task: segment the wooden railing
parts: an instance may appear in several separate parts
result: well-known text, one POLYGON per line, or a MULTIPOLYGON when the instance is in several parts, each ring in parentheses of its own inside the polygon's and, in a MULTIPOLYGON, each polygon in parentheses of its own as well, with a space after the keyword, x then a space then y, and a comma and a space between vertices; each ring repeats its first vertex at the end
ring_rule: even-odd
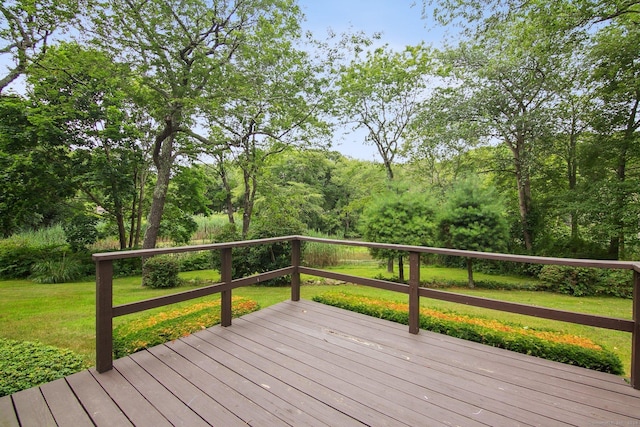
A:
POLYGON ((419 332, 419 298, 425 297, 491 309, 632 333, 631 386, 640 390, 640 263, 613 261, 553 258, 478 252, 437 248, 315 238, 302 236, 288 236, 277 238, 227 243, 94 254, 93 259, 96 264, 96 371, 105 372, 112 368, 113 339, 112 334, 113 318, 217 293, 221 293, 221 326, 230 326, 232 321, 231 310, 231 295, 232 289, 291 274, 291 301, 300 300, 300 273, 338 280, 408 294, 409 298, 409 332, 415 334, 419 332), (632 320, 599 316, 495 300, 420 287, 420 257, 423 253, 455 256, 469 258, 528 263, 629 270, 633 270, 633 307, 632 320), (113 260, 137 257, 149 257, 162 254, 178 253, 219 249, 222 255, 220 283, 192 290, 137 302, 113 306, 113 260), (301 266, 301 241, 338 245, 397 250, 409 253, 409 284, 401 284, 383 280, 366 278, 301 266), (232 280, 232 249, 236 247, 291 242, 291 266, 277 270, 244 278, 232 280))

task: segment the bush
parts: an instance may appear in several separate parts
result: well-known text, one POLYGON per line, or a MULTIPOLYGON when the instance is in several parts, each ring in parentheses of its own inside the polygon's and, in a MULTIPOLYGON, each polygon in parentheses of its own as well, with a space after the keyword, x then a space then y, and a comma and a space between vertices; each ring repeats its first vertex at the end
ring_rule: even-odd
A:
POLYGON ((551 291, 574 296, 593 296, 602 295, 626 298, 632 298, 633 292, 633 288, 631 272, 618 270, 612 270, 552 265, 545 265, 541 270, 538 276, 540 280, 546 283, 551 291))
MULTIPOLYGON (((544 284, 540 283, 525 282, 521 283, 503 282, 492 280, 477 280, 479 281, 474 281, 475 287, 480 289, 503 290, 528 290, 532 291, 547 290, 547 288, 544 284)), ((420 286, 430 288, 440 289, 453 288, 468 288, 468 280, 438 279, 431 279, 420 281, 420 286)), ((374 277, 375 279, 384 280, 400 283, 407 283, 407 281, 401 281, 398 276, 388 277, 383 274, 379 274, 374 277)))
POLYGON ((72 374, 87 368, 82 358, 69 350, 61 349, 36 342, 22 342, 0 338, 0 388, 0 397, 49 382, 72 374))
MULTIPOLYGON (((432 309, 420 308, 420 328, 426 330, 538 357, 595 370, 619 375, 624 372, 622 363, 616 355, 587 339, 551 331, 540 331, 515 325, 508 325, 490 319, 474 318, 454 313, 447 313, 432 309)), ((372 316, 408 325, 408 304, 359 296, 338 292, 334 292, 313 297, 314 301, 372 316)))
POLYGON ((200 251, 198 252, 189 252, 176 255, 176 258, 178 262, 180 271, 193 271, 204 270, 213 268, 212 256, 210 251, 200 251))
POLYGON ((143 265, 142 272, 143 272, 142 281, 143 286, 146 286, 152 288, 167 288, 178 287, 181 283, 178 274, 180 270, 178 261, 174 257, 161 255, 162 256, 156 256, 145 260, 143 265))
POLYGON ((64 246, 58 245, 35 245, 30 243, 20 242, 16 242, 9 240, 0 241, 0 278, 13 279, 23 279, 29 277, 32 271, 33 265, 38 262, 45 261, 54 254, 64 252, 64 246))
POLYGON ((98 217, 94 215, 84 213, 80 213, 73 216, 68 223, 63 226, 66 240, 72 251, 76 252, 86 250, 87 246, 94 244, 98 239, 98 232, 96 227, 98 222, 98 217))
MULTIPOLYGON (((184 308, 144 317, 118 326, 114 329, 114 357, 119 358, 156 345, 182 337, 214 325, 220 323, 220 300, 199 303, 190 305, 184 308)), ((232 317, 238 317, 260 309, 258 303, 249 299, 238 297, 232 297, 232 317)))
POLYGON ((33 264, 30 279, 37 283, 47 284, 64 283, 77 281, 87 276, 87 271, 81 260, 70 254, 63 253, 61 254, 52 254, 47 260, 39 261, 33 264))

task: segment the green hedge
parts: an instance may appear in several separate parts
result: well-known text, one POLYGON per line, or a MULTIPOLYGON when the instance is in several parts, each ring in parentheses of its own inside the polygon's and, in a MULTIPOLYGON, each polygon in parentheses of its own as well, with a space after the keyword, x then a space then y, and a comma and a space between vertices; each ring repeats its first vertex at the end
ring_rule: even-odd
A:
POLYGON ((175 258, 170 255, 160 255, 145 260, 142 269, 142 282, 143 286, 154 288, 171 288, 180 286, 181 282, 178 274, 180 270, 180 265, 176 258, 175 258))
MULTIPOLYGON (((508 282, 503 282, 495 280, 474 280, 475 288, 480 289, 503 290, 525 290, 532 291, 549 290, 547 283, 537 282, 522 282, 518 283, 508 282)), ((437 279, 421 280, 419 284, 423 287, 439 289, 456 288, 464 288, 468 287, 468 280, 443 279, 435 278, 437 279)), ((407 283, 407 281, 401 281, 398 276, 389 277, 384 274, 378 274, 373 278, 400 283, 407 283)))
MULTIPOLYGON (((452 313, 439 312, 432 309, 421 309, 420 328, 426 330, 538 357, 591 369, 620 375, 624 373, 622 362, 615 354, 592 343, 587 347, 569 342, 561 342, 553 341, 553 336, 562 336, 544 331, 538 335, 549 335, 550 339, 543 339, 535 335, 537 331, 500 324, 495 320, 477 319, 452 313), (499 330, 483 324, 500 326, 499 330)), ((407 304, 352 295, 340 292, 333 292, 314 297, 313 301, 408 325, 408 311, 407 304)))
POLYGON ((548 290, 564 294, 575 296, 609 296, 632 299, 633 297, 633 285, 632 272, 623 270, 613 270, 577 267, 552 265, 545 265, 541 270, 538 276, 546 285, 548 290))
MULTIPOLYGON (((217 324, 220 322, 220 299, 211 301, 193 304, 183 308, 164 312, 154 315, 149 315, 117 326, 114 330, 114 357, 119 358, 156 345, 171 341, 217 324)), ((232 297, 232 317, 238 317, 259 309, 258 303, 254 300, 238 297, 232 297)))
POLYGON ((61 349, 36 342, 24 342, 0 338, 0 397, 7 395, 64 377, 80 371, 88 367, 80 356, 69 350, 61 349))

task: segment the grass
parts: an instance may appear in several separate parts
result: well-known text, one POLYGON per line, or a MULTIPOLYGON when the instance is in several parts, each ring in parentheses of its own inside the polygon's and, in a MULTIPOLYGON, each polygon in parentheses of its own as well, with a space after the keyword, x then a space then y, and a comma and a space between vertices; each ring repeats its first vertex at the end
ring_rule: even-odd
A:
MULTIPOLYGON (((23 340, 38 340, 47 344, 69 349, 80 354, 90 364, 95 363, 95 283, 91 282, 42 285, 27 281, 0 281, 0 338, 23 340)), ((631 353, 631 334, 506 313, 422 298, 421 305, 475 316, 479 316, 536 328, 555 330, 565 333, 588 337, 616 353, 621 359, 629 376, 631 353)), ((613 317, 631 318, 631 300, 596 297, 574 297, 543 292, 455 289, 451 291, 491 298, 613 317)), ((149 289, 141 287, 141 277, 114 279, 114 304, 121 304, 176 292, 175 289, 149 289)), ((406 303, 407 297, 393 292, 355 285, 315 285, 302 286, 301 296, 306 299, 339 288, 344 291, 374 298, 391 299, 406 303)), ((286 287, 254 287, 235 289, 233 294, 255 300, 264 308, 290 298, 290 289, 286 287)), ((466 272, 462 270, 428 267, 423 267, 421 274, 422 279, 437 278, 453 280, 466 278, 466 272)), ((343 273, 371 277, 387 272, 385 268, 375 265, 359 264, 332 268, 343 273)), ((183 278, 194 282, 198 279, 219 281, 219 274, 214 271, 196 271, 180 274, 183 278)), ((114 319, 114 326, 134 318, 170 309, 161 308, 146 312, 114 319)), ((217 299, 217 295, 170 306, 172 310, 196 302, 217 299)), ((511 278, 500 276, 501 281, 523 282, 529 280, 515 277, 511 278)), ((496 279, 496 276, 478 274, 475 279, 496 279)), ((198 286, 193 283, 181 287, 177 291, 192 289, 198 286)))

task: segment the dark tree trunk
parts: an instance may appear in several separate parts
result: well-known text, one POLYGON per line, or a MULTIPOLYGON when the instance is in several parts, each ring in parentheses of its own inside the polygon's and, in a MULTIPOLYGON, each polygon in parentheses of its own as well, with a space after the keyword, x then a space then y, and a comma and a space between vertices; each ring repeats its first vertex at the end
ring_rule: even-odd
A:
POLYGON ((469 258, 466 258, 467 269, 468 275, 468 287, 471 288, 475 288, 475 283, 473 277, 473 259, 469 258))
POLYGON ((148 225, 144 237, 143 248, 148 249, 155 248, 157 241, 168 189, 173 161, 173 149, 174 135, 172 132, 160 143, 161 145, 154 154, 154 160, 157 170, 157 179, 153 194, 153 198, 148 219, 148 225))

